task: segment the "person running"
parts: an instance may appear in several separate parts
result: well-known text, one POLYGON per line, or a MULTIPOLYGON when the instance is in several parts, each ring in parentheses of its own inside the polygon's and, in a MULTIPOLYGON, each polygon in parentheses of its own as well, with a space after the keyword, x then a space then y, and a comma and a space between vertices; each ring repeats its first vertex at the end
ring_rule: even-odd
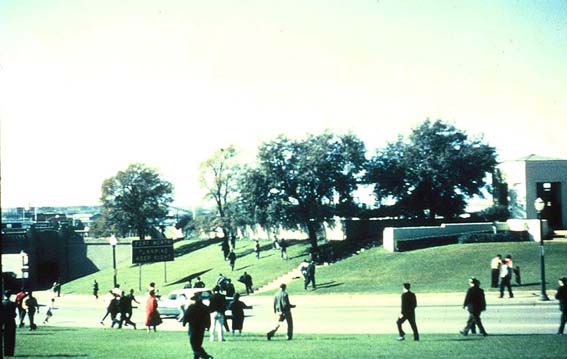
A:
POLYGON ((467 291, 463 305, 463 309, 468 309, 469 315, 466 325, 460 333, 464 336, 467 336, 472 327, 476 324, 482 336, 488 336, 481 321, 480 316, 482 311, 486 310, 486 304, 484 291, 480 287, 480 281, 474 277, 469 278, 469 288, 467 291))
POLYGON ((134 295, 134 289, 131 289, 128 295, 124 295, 124 291, 120 301, 120 313, 121 315, 119 327, 120 329, 124 323, 125 327, 129 324, 133 326, 134 330, 137 329, 136 325, 131 319, 133 311, 133 302, 140 304, 136 299, 134 295))
POLYGON ((55 304, 55 298, 51 298, 50 304, 48 305, 46 313, 46 316, 43 322, 43 324, 47 324, 47 323, 52 316, 53 316, 53 312, 55 304))
POLYGON ((104 297, 103 302, 104 300, 105 308, 105 314, 102 318, 100 322, 101 325, 104 325, 104 321, 111 313, 111 308, 110 306, 112 301, 114 297, 114 295, 112 292, 112 290, 109 290, 104 297))
POLYGON ((282 238, 279 242, 280 254, 281 258, 285 260, 289 259, 288 258, 287 251, 287 247, 288 245, 284 238, 282 238))
POLYGON ((314 291, 316 288, 315 274, 316 266, 315 261, 311 260, 306 269, 307 273, 304 284, 304 288, 306 291, 309 284, 310 282, 314 291))
POLYGON ((225 296, 220 293, 220 288, 216 285, 213 290, 213 294, 210 298, 209 310, 210 314, 210 321, 212 327, 210 331, 210 341, 213 342, 215 337, 216 330, 218 326, 218 332, 217 336, 219 341, 225 341, 224 336, 224 328, 226 324, 225 321, 226 300, 225 296))
POLYGON ((234 251, 232 249, 228 255, 228 258, 229 264, 231 268, 231 271, 234 271, 234 268, 236 259, 236 255, 234 251))
POLYGON ((414 335, 414 341, 419 341, 419 336, 418 329, 416 324, 415 315, 415 309, 417 306, 417 302, 415 294, 410 290, 411 284, 407 282, 403 284, 403 292, 401 296, 401 312, 396 323, 398 330, 399 334, 398 341, 402 341, 405 340, 405 333, 402 328, 402 324, 407 320, 409 322, 414 335))
POLYGON ((246 293, 247 295, 252 293, 254 292, 253 288, 253 284, 252 277, 246 272, 245 271, 241 277, 240 277, 238 281, 244 284, 246 288, 246 293))
POLYGON ((273 303, 274 312, 277 316, 277 324, 275 328, 270 331, 266 334, 267 340, 271 340, 283 322, 286 321, 287 323, 287 340, 292 340, 293 334, 293 320, 291 312, 291 309, 296 307, 290 303, 288 294, 286 290, 287 285, 282 283, 279 290, 274 297, 274 305, 273 303))
POLYGON ((567 321, 567 277, 561 277, 558 282, 559 286, 555 295, 555 299, 559 300, 559 304, 561 313, 560 325, 557 334, 564 335, 564 331, 565 325, 567 321))

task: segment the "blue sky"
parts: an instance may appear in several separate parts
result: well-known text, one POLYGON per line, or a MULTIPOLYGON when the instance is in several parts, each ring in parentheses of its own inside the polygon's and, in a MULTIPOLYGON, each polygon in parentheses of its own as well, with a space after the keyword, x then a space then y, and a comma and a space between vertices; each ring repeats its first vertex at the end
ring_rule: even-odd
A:
POLYGON ((177 205, 199 204, 202 194, 197 181, 198 165, 215 150, 233 143, 250 159, 259 144, 283 133, 296 138, 328 129, 342 134, 350 130, 365 141, 370 153, 429 118, 443 119, 474 136, 483 134, 485 141, 497 148, 501 161, 533 154, 567 159, 567 3, 560 1, 292 1, 118 1, 20 1, 0 0, 0 91, 2 206, 30 206, 97 204, 102 181, 136 161, 154 167, 174 185, 177 205))

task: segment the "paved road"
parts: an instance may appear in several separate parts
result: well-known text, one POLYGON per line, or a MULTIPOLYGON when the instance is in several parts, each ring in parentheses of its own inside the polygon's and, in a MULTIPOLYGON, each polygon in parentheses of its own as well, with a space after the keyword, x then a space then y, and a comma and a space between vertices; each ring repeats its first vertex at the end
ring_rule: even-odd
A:
MULTIPOLYGON (((293 311, 296 333, 344 334, 359 334, 396 333, 395 321, 399 312, 399 295, 311 295, 303 293, 290 293, 291 303, 298 305, 293 311)), ((487 332, 494 334, 532 334, 555 333, 559 322, 559 313, 557 301, 542 302, 538 300, 537 293, 530 291, 516 291, 514 299, 499 299, 497 293, 491 290, 487 292, 487 310, 482 316, 487 332)), ((457 333, 463 327, 468 315, 462 307, 464 293, 426 294, 417 293, 418 307, 416 312, 418 326, 421 333, 457 333)), ((100 320, 105 311, 102 299, 97 301, 91 296, 67 294, 56 300, 57 308, 49 324, 55 326, 90 327, 101 327, 100 320)), ((242 298, 245 303, 253 306, 250 317, 246 318, 244 327, 247 332, 265 332, 275 324, 275 317, 272 310, 272 298, 268 296, 250 296, 242 298)), ((133 320, 143 327, 145 297, 141 294, 139 301, 143 303, 135 310, 133 320)), ((165 319, 159 330, 184 330, 180 323, 172 319, 165 319)), ((47 304, 49 293, 36 293, 42 304, 47 304)), ((37 321, 40 326, 44 316, 43 307, 37 321)), ((551 290, 547 293, 552 297, 555 291, 551 290)), ((105 324, 111 324, 108 318, 105 324)))

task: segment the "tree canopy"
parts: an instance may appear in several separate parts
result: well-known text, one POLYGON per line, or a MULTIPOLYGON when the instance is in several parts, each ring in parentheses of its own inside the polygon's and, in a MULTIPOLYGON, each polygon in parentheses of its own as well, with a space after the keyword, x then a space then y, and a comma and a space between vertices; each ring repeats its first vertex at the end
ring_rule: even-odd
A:
POLYGON ((280 225, 285 228, 298 227, 306 229, 313 247, 317 248, 317 232, 322 224, 332 218, 339 203, 353 203, 352 195, 365 163, 365 148, 363 142, 353 135, 339 136, 329 133, 318 135, 311 135, 303 140, 294 140, 281 136, 260 146, 258 152, 258 163, 256 168, 249 170, 241 188, 242 201, 247 204, 246 208, 254 212, 253 217, 262 223, 272 226, 280 225))
POLYGON ((453 217, 464 212, 466 205, 466 198, 475 195, 481 195, 480 189, 485 185, 484 180, 487 173, 491 173, 497 163, 495 149, 478 139, 470 139, 466 133, 457 129, 453 126, 439 120, 435 121, 426 120, 412 131, 407 139, 399 137, 397 141, 389 144, 383 149, 379 149, 369 163, 367 179, 370 183, 375 183, 375 193, 379 201, 388 198, 394 198, 399 213, 422 218, 433 218, 437 215, 453 217))
POLYGON ((106 224, 119 231, 123 236, 133 230, 140 239, 144 239, 146 235, 152 227, 158 226, 168 213, 168 206, 172 201, 173 185, 169 182, 160 178, 159 174, 154 170, 142 164, 130 164, 126 170, 120 171, 113 177, 107 179, 103 182, 101 199, 102 205, 102 215, 106 224))
MULTIPOLYGON (((233 210, 235 198, 237 197, 237 180, 241 170, 241 166, 237 159, 237 152, 234 146, 229 146, 226 148, 222 148, 215 152, 206 160, 201 163, 200 168, 200 186, 206 190, 205 198, 214 201, 218 216, 215 222, 222 230, 225 238, 235 234, 234 219, 235 211, 233 210)), ((211 220, 215 218, 210 216, 211 220)))

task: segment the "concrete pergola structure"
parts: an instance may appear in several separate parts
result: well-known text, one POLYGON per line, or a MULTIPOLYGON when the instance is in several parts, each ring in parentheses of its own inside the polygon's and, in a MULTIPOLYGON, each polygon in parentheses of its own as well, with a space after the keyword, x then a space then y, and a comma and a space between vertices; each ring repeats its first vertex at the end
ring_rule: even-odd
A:
POLYGON ((508 205, 511 212, 512 218, 523 219, 537 219, 537 213, 533 204, 538 197, 543 199, 546 205, 542 213, 542 218, 546 220, 551 228, 558 229, 567 229, 567 160, 542 157, 535 155, 530 155, 513 161, 503 161, 498 167, 501 172, 503 181, 507 186, 507 193, 508 205))

